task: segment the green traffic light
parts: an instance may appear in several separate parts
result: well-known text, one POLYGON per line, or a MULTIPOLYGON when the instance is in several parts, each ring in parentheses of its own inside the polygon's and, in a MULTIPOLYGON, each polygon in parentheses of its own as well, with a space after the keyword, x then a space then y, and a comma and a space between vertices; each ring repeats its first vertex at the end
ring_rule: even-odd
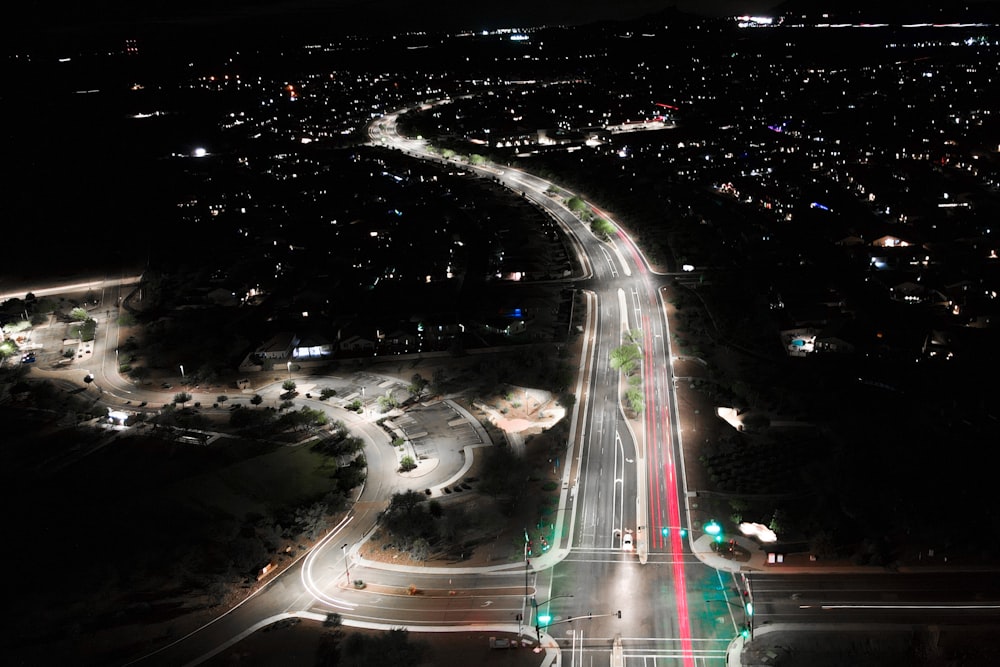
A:
POLYGON ((749 629, 745 628, 744 627, 741 631, 741 636, 745 639, 749 637, 749 629))
POLYGON ((664 536, 669 535, 669 528, 665 527, 664 526, 661 530, 661 531, 664 536))
POLYGON ((746 605, 746 612, 748 616, 752 616, 753 614, 753 604, 748 602, 746 605))
POLYGON ((704 525, 704 532, 710 535, 715 536, 721 536, 722 532, 722 528, 720 524, 713 519, 704 525))
POLYGON ((687 530, 681 527, 680 532, 681 537, 686 537, 687 535, 687 530))
POLYGON ((551 616, 547 614, 542 614, 544 615, 539 615, 538 620, 540 624, 548 624, 551 620, 551 616))

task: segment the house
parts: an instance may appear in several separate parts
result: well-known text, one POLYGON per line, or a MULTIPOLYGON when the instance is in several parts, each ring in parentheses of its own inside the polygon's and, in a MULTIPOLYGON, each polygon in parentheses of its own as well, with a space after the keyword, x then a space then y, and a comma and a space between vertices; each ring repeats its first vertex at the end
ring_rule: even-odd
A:
POLYGON ((788 355, 794 357, 804 357, 814 351, 817 331, 815 328, 807 327, 798 328, 783 330, 779 332, 782 343, 788 355))
POLYGON ((295 346, 299 343, 299 339, 294 333, 288 332, 279 332, 256 349, 256 355, 262 359, 279 360, 284 360, 289 359, 295 346))
POLYGON ((332 356, 333 352, 333 345, 325 338, 316 334, 310 334, 298 342, 292 351, 292 355, 294 359, 303 361, 326 358, 332 356))
POLYGON ((397 353, 402 353, 415 352, 420 350, 420 337, 415 333, 401 329, 396 329, 388 332, 377 331, 378 346, 381 351, 397 353))
POLYGON ((929 288, 922 284, 911 281, 905 281, 892 286, 889 291, 890 298, 894 300, 909 303, 924 303, 928 302, 939 303, 945 303, 949 301, 945 296, 936 290, 929 288))
POLYGON ((234 307, 240 304, 234 292, 231 290, 219 287, 208 292, 205 296, 205 301, 213 305, 224 307, 234 307))
POLYGON ((814 338, 814 349, 818 352, 824 352, 850 354, 856 350, 856 345, 853 341, 858 333, 856 321, 847 319, 840 319, 823 328, 814 338))
POLYGON ((357 353, 367 353, 374 352, 376 345, 376 341, 371 339, 364 338, 358 335, 352 335, 340 342, 339 346, 342 351, 357 353))
POLYGON ((487 333, 497 334, 505 336, 514 336, 525 332, 527 328, 525 321, 522 319, 499 316, 484 319, 480 324, 480 328, 487 333))

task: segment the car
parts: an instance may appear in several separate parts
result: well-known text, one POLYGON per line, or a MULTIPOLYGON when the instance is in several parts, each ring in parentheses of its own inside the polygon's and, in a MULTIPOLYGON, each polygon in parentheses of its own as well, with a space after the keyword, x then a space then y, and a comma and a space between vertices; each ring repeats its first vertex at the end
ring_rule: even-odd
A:
POLYGON ((631 529, 625 529, 625 530, 622 536, 622 549, 626 551, 632 551, 633 547, 633 533, 631 529))
POLYGON ((172 385, 166 382, 164 382, 160 384, 163 389, 168 389, 172 388, 172 385))
POLYGON ((35 353, 31 352, 22 356, 21 361, 23 363, 32 363, 36 361, 35 353))

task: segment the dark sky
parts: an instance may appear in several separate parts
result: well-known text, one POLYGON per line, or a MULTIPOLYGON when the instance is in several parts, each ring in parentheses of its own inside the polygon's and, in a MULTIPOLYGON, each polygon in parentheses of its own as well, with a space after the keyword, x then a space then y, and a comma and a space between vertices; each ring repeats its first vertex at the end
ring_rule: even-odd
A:
POLYGON ((478 0, 116 0, 33 0, 24 9, 30 20, 41 24, 122 23, 142 19, 166 20, 171 21, 215 15, 244 16, 249 14, 294 13, 318 9, 333 10, 352 22, 360 22, 359 28, 390 18, 395 23, 411 23, 422 27, 440 20, 450 24, 468 22, 470 27, 482 20, 513 20, 527 25, 541 23, 578 23, 598 19, 629 18, 671 7, 687 12, 709 15, 720 15, 762 11, 777 4, 779 0, 495 0, 491 2, 478 0))
MULTIPOLYGON (((118 33, 138 28, 165 31, 169 28, 194 24, 209 25, 251 19, 265 26, 271 21, 300 25, 334 33, 398 32, 406 29, 425 30, 481 29, 551 24, 576 24, 605 19, 630 19, 669 8, 688 13, 712 16, 764 13, 781 6, 807 11, 865 10, 871 8, 884 11, 889 5, 863 0, 455 0, 30 0, 4 22, 0 35, 14 51, 38 34, 50 39, 71 30, 79 34, 108 29, 118 33)), ((995 7, 1000 0, 908 0, 906 7, 946 21, 941 12, 954 14, 957 8, 982 2, 995 7)))

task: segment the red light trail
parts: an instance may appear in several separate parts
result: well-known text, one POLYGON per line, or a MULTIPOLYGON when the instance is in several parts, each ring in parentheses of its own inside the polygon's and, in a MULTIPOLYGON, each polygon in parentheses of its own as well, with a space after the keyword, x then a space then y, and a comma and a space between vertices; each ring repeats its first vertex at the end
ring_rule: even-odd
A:
MULTIPOLYGON (((667 509, 667 526, 680 527, 681 522, 676 473, 670 437, 671 430, 667 406, 660 407, 656 401, 655 386, 659 380, 665 387, 670 378, 661 377, 666 367, 658 367, 654 360, 654 347, 648 316, 644 315, 642 320, 645 415, 645 442, 648 478, 653 491, 649 500, 648 519, 663 517, 661 491, 658 474, 661 462, 666 489, 667 509)), ((678 617, 678 628, 684 665, 693 667, 694 663, 687 595, 686 580, 683 558, 671 558, 675 600, 678 617)), ((669 547, 670 552, 677 555, 683 554, 683 543, 679 530, 669 530, 669 545, 660 530, 649 530, 647 525, 646 535, 651 545, 660 548, 669 547)), ((645 264, 629 237, 619 230, 618 236, 628 249, 640 274, 646 273, 645 264)), ((648 299, 651 308, 657 307, 657 299, 648 299)))

